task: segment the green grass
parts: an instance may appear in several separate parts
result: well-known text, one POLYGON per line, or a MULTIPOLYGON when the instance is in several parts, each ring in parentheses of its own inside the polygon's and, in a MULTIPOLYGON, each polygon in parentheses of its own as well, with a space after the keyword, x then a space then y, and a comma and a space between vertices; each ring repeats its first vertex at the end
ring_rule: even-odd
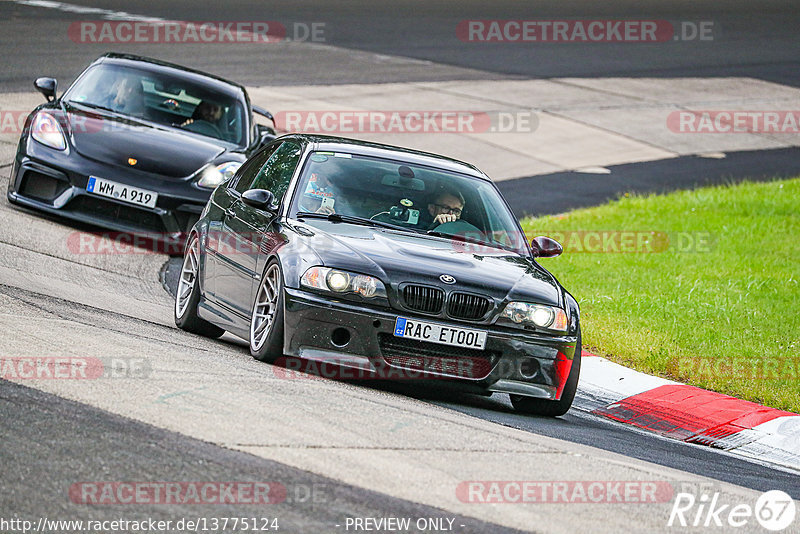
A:
POLYGON ((561 234, 566 249, 561 257, 540 260, 577 299, 581 307, 583 342, 585 349, 641 371, 783 409, 800 413, 800 202, 800 178, 764 183, 746 183, 658 195, 624 197, 605 206, 574 211, 565 215, 522 220, 527 236, 561 234), (577 252, 581 245, 597 246, 598 241, 576 241, 571 231, 663 231, 670 243, 657 234, 653 253, 577 252), (710 238, 700 246, 687 247, 688 238, 710 238))

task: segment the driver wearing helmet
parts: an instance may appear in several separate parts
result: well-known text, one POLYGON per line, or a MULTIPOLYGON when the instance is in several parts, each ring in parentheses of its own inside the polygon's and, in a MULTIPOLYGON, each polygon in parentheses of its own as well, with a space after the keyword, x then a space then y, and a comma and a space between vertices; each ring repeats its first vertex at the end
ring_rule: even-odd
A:
POLYGON ((314 212, 329 215, 337 212, 336 209, 341 207, 341 197, 324 174, 311 173, 304 192, 300 202, 300 211, 314 212), (337 199, 340 203, 337 206, 337 199))

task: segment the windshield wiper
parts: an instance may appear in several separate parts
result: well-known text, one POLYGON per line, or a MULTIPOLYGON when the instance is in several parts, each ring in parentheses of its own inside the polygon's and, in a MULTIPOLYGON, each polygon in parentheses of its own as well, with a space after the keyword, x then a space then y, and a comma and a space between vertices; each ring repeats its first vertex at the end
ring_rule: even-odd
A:
POLYGON ((341 222, 369 226, 381 227, 408 232, 413 230, 397 225, 361 217, 337 214, 335 213, 327 214, 311 212, 298 212, 295 217, 302 218, 313 218, 326 219, 333 222, 341 222))
POLYGON ((429 230, 425 234, 437 237, 457 239, 461 241, 477 244, 508 251, 519 253, 518 251, 506 245, 496 242, 478 239, 468 235, 460 234, 454 234, 433 230, 429 230))
POLYGON ((116 113, 118 113, 116 110, 103 106, 96 104, 84 102, 78 102, 70 100, 69 103, 72 104, 76 104, 80 106, 116 113))

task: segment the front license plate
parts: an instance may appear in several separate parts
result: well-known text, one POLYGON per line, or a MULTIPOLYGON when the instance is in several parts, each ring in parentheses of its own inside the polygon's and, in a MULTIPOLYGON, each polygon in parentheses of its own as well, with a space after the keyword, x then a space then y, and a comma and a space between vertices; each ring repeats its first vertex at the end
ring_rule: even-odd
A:
POLYGON ((399 337, 473 349, 484 349, 488 332, 420 321, 399 317, 397 317, 393 336, 399 337))
POLYGON ((91 193, 98 195, 133 204, 150 208, 155 207, 159 195, 155 192, 131 186, 92 176, 90 176, 86 190, 91 193))

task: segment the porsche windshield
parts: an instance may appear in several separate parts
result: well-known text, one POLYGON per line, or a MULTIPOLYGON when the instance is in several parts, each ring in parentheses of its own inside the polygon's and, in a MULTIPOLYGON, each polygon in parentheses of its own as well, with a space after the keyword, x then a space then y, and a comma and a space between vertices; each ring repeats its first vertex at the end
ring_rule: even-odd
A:
POLYGON ((483 180, 437 168, 407 163, 400 161, 345 153, 316 151, 308 155, 293 200, 292 213, 334 214, 372 220, 393 225, 410 231, 448 237, 512 251, 524 255, 528 254, 525 238, 513 216, 492 184, 483 180))
POLYGON ((68 101, 158 123, 242 146, 246 144, 246 119, 243 105, 237 98, 186 79, 129 67, 103 64, 93 67, 68 90, 68 101))

